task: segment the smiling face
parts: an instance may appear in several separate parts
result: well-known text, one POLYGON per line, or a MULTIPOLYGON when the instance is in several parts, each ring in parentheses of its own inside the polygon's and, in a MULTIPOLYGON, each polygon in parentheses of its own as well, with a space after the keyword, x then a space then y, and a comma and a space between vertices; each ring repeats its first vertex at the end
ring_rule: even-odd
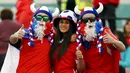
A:
POLYGON ((130 36, 130 19, 125 25, 125 29, 126 35, 130 36))
POLYGON ((66 19, 61 19, 59 22, 59 28, 62 33, 66 33, 69 29, 70 25, 70 20, 66 19))

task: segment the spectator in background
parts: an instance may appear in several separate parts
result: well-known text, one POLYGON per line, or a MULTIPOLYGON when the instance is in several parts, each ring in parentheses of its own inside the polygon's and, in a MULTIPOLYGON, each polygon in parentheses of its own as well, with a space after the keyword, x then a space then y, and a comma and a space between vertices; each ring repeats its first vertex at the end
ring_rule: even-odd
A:
POLYGON ((28 27, 30 24, 30 22, 33 16, 33 12, 30 10, 30 6, 33 2, 33 0, 17 0, 16 7, 17 10, 16 15, 16 19, 19 23, 24 24, 24 27, 27 28, 28 28, 28 27))
POLYGON ((76 4, 75 5, 75 0, 58 0, 58 4, 61 12, 64 10, 66 10, 66 9, 74 11, 75 10, 73 10, 76 4))
POLYGON ((120 63, 120 65, 124 67, 126 71, 126 73, 130 73, 130 57, 129 59, 130 55, 130 18, 128 21, 127 19, 126 25, 125 23, 124 30, 125 40, 128 46, 127 45, 126 50, 127 51, 121 52, 121 58, 122 56, 120 63))
POLYGON ((119 0, 94 0, 93 3, 94 7, 97 8, 98 8, 98 3, 101 2, 103 4, 104 8, 103 12, 100 14, 103 24, 103 26, 106 26, 105 20, 108 20, 108 23, 112 32, 114 32, 116 29, 116 8, 117 8, 119 4, 119 0))
POLYGON ((61 13, 61 0, 56 0, 60 11, 61 13))
MULTIPOLYGON (((124 43, 124 44, 127 49, 128 46, 126 42, 124 34, 120 31, 115 31, 114 33, 117 38, 124 43)), ((120 65, 119 69, 119 73, 125 73, 125 68, 124 67, 120 65)), ((124 56, 124 52, 120 52, 121 54, 121 60, 123 60, 122 56, 123 58, 124 56)))
POLYGON ((0 70, 3 64, 6 53, 8 46, 8 42, 10 35, 16 32, 21 26, 19 23, 13 21, 13 13, 10 9, 7 8, 3 9, 0 13, 0 17, 2 21, 0 23, 0 70))
POLYGON ((92 0, 57 0, 60 1, 61 4, 60 5, 61 11, 66 10, 66 9, 74 11, 74 8, 77 4, 80 10, 86 6, 92 6, 92 0))

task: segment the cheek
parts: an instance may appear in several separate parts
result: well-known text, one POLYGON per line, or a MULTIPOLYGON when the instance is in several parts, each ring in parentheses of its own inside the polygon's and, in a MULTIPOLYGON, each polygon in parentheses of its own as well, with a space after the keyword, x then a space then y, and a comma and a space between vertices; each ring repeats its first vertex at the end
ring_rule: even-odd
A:
POLYGON ((70 29, 68 28, 70 28, 69 24, 66 24, 66 28, 70 29))
POLYGON ((126 31, 130 31, 130 27, 128 26, 125 27, 126 31))

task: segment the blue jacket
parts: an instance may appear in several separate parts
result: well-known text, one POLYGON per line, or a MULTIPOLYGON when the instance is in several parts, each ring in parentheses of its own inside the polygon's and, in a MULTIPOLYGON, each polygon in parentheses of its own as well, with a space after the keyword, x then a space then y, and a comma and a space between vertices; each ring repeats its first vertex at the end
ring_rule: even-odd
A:
POLYGON ((130 46, 128 46, 126 50, 127 51, 121 52, 121 58, 120 65, 127 68, 130 68, 130 46))

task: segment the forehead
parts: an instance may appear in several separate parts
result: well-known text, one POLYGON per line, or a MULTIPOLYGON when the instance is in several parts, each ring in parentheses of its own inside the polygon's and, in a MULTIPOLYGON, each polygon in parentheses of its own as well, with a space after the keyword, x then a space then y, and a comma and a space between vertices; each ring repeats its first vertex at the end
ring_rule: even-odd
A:
POLYGON ((69 19, 65 18, 61 18, 60 21, 71 21, 69 19))
POLYGON ((36 15, 48 16, 47 14, 43 13, 39 13, 36 15))
POLYGON ((128 21, 129 26, 130 25, 130 21, 128 21))
POLYGON ((95 16, 95 15, 91 13, 86 13, 88 14, 84 14, 82 18, 94 18, 95 16))

